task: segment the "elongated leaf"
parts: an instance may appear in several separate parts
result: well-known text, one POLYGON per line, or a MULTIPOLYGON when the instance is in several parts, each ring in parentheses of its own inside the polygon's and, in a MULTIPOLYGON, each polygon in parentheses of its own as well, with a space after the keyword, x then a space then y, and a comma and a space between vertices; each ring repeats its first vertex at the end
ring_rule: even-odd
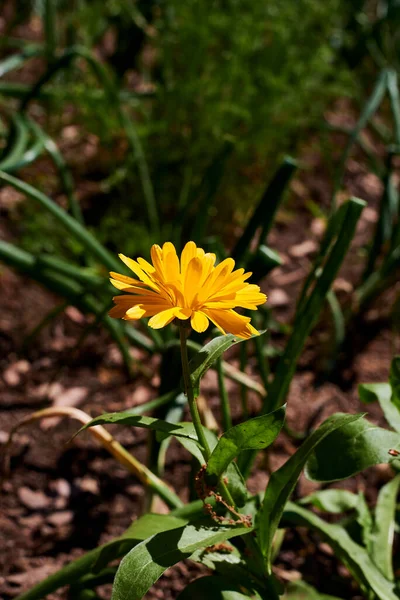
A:
POLYGON ((335 514, 345 512, 350 510, 354 510, 356 514, 356 520, 361 528, 362 539, 366 548, 369 551, 371 544, 371 536, 373 521, 369 508, 366 502, 364 494, 361 492, 357 495, 345 490, 333 489, 327 490, 320 490, 299 501, 298 504, 311 504, 321 510, 335 514))
POLYGON ((366 102, 360 117, 349 138, 342 156, 335 180, 334 190, 334 194, 336 194, 340 188, 343 177, 345 165, 350 155, 352 147, 361 131, 367 124, 378 108, 383 99, 386 91, 388 78, 388 70, 383 69, 378 78, 374 89, 371 95, 366 102))
POLYGON ((19 600, 39 600, 47 596, 63 586, 71 584, 79 580, 88 573, 99 571, 111 561, 123 555, 138 543, 159 532, 167 532, 173 529, 182 527, 187 523, 187 519, 169 515, 159 515, 147 514, 137 520, 125 531, 123 535, 87 553, 81 557, 69 563, 61 569, 19 596, 19 600))
POLYGON ((343 600, 338 597, 319 593, 317 590, 305 582, 300 580, 300 581, 291 582, 288 586, 287 592, 284 595, 282 600, 343 600))
POLYGON ((43 54, 43 50, 36 45, 32 44, 24 48, 23 52, 18 54, 14 54, 0 61, 0 78, 4 76, 7 73, 23 66, 26 61, 36 56, 43 54))
POLYGON ((208 463, 206 472, 210 483, 216 482, 226 469, 231 462, 236 458, 241 451, 252 449, 259 450, 268 447, 277 437, 283 425, 286 411, 286 407, 282 407, 272 413, 251 419, 245 422, 233 427, 222 435, 212 453, 208 463))
MULTIPOLYGON (((197 203, 197 197, 190 196, 187 206, 189 210, 193 206, 193 202, 196 202, 196 217, 193 221, 193 225, 189 239, 193 240, 200 245, 203 242, 205 233, 207 229, 207 225, 210 215, 210 210, 212 203, 219 188, 224 173, 226 162, 230 155, 234 147, 232 141, 228 140, 224 142, 222 148, 210 165, 206 171, 199 189, 195 191, 195 196, 200 196, 200 199, 197 203)), ((181 224, 187 217, 187 210, 186 209, 180 219, 181 224)))
POLYGON ((157 398, 129 409, 130 415, 141 415, 146 412, 149 412, 155 409, 157 409, 173 401, 177 397, 179 393, 178 389, 169 392, 157 398))
POLYGON ((197 442, 197 437, 192 423, 169 423, 160 419, 139 415, 133 415, 128 411, 116 413, 106 413, 95 418, 80 429, 76 435, 87 428, 102 424, 115 424, 145 428, 171 435, 188 438, 197 442))
MULTIPOLYGON (((246 503, 248 494, 245 482, 235 462, 228 465, 226 473, 226 485, 235 503, 238 507, 242 507, 246 503)), ((180 423, 181 427, 185 425, 187 436, 178 435, 177 439, 197 460, 199 465, 203 465, 204 459, 202 451, 197 439, 197 435, 192 423, 180 423)), ((211 451, 215 448, 218 442, 217 436, 211 431, 204 427, 203 428, 204 433, 211 451)), ((158 438, 165 438, 165 434, 161 433, 158 438)), ((175 435, 173 432, 171 435, 175 435)))
POLYGON ((7 145, 3 152, 4 157, 0 162, 0 170, 6 170, 13 169, 17 163, 21 161, 27 146, 29 139, 29 130, 25 121, 18 113, 12 117, 12 126, 9 133, 7 145))
POLYGON ((254 255, 250 257, 246 265, 246 271, 250 271, 253 273, 252 278, 252 283, 258 282, 265 277, 275 268, 283 264, 283 260, 277 252, 264 245, 260 245, 254 255))
POLYGON ((149 513, 144 515, 132 523, 128 529, 117 539, 106 544, 98 555, 90 570, 93 572, 98 572, 117 557, 122 555, 121 545, 125 551, 129 551, 135 544, 133 542, 143 541, 156 534, 162 532, 170 531, 184 526, 188 523, 187 519, 182 518, 171 515, 155 514, 149 513))
POLYGON ((357 506, 359 500, 359 496, 347 490, 335 489, 328 489, 326 490, 319 490, 304 498, 299 501, 299 504, 310 504, 319 509, 331 513, 340 513, 352 510, 357 506))
POLYGON ((396 144, 400 147, 400 104, 398 84, 398 80, 396 71, 389 69, 387 77, 387 87, 394 121, 395 139, 396 144))
POLYGON ((86 248, 96 256, 100 262, 109 268, 118 271, 120 267, 118 262, 97 240, 90 232, 49 198, 44 194, 30 185, 4 172, 0 172, 0 181, 10 185, 33 200, 37 201, 41 205, 45 208, 64 225, 69 232, 86 248))
POLYGON ((301 526, 307 526, 318 532, 333 549, 337 557, 341 560, 364 589, 373 591, 379 600, 398 600, 398 596, 395 592, 395 585, 386 579, 374 564, 365 548, 354 542, 345 529, 338 525, 327 523, 313 513, 290 502, 287 504, 284 515, 285 520, 301 526))
POLYGON ((381 407, 387 421, 399 434, 400 432, 400 411, 392 401, 392 388, 390 384, 382 383, 372 383, 368 384, 360 384, 358 387, 359 396, 362 402, 369 403, 377 400, 381 407))
MULTIPOLYGON (((226 350, 235 344, 245 341, 237 338, 231 334, 220 336, 213 339, 200 349, 190 362, 191 380, 195 396, 199 394, 200 381, 206 372, 213 364, 226 350)), ((265 332, 260 332, 261 334, 265 332)))
POLYGON ((397 475, 394 479, 385 485, 380 491, 375 510, 375 519, 371 537, 371 549, 370 553, 373 561, 387 579, 394 582, 394 576, 392 563, 394 530, 395 523, 396 503, 400 482, 400 475, 397 475))
POLYGON ((104 90, 106 96, 116 113, 129 142, 132 152, 137 163, 151 230, 156 234, 159 230, 159 216, 147 162, 143 150, 141 142, 132 119, 125 111, 120 102, 120 97, 117 87, 109 76, 105 66, 93 56, 91 52, 84 47, 74 46, 65 50, 61 55, 51 62, 48 68, 35 84, 29 88, 27 93, 23 96, 20 107, 21 112, 25 112, 31 100, 40 95, 44 86, 62 70, 78 59, 84 60, 104 90))
MULTIPOLYGON (((243 594, 241 589, 239 586, 228 579, 218 576, 206 576, 197 579, 186 587, 184 591, 179 595, 177 600, 203 600, 206 598, 209 600, 249 600, 249 595, 243 594)), ((250 598, 255 598, 255 597, 252 593, 250 598)), ((257 599, 261 597, 257 595, 257 599)))
POLYGON ((309 458, 306 468, 306 476, 313 481, 333 481, 347 478, 371 466, 382 463, 389 463, 392 459, 388 451, 400 445, 400 434, 372 425, 365 418, 361 418, 355 422, 350 422, 337 431, 332 431, 315 449, 309 458))
MULTIPOLYGON (((0 259, 21 272, 37 281, 45 286, 50 290, 62 296, 71 304, 76 306, 85 313, 93 313, 98 316, 101 309, 97 299, 86 294, 86 290, 74 280, 57 273, 55 273, 48 269, 41 269, 36 257, 22 250, 16 246, 0 240, 0 259)), ((123 327, 118 321, 107 316, 103 316, 102 322, 116 342, 119 347, 128 371, 132 361, 127 343, 123 334, 123 327)), ((126 334, 137 346, 150 352, 155 351, 149 340, 133 328, 126 329, 126 334)))
POLYGON ((393 358, 391 363, 390 374, 389 379, 392 390, 391 402, 394 404, 398 411, 400 411, 400 355, 393 358))
POLYGON ((258 533, 260 548, 267 561, 267 569, 271 573, 271 554, 272 542, 285 506, 308 459, 313 450, 332 432, 360 419, 362 415, 334 415, 328 419, 315 431, 311 435, 288 461, 279 469, 272 474, 268 483, 261 508, 259 512, 259 529, 258 533))
POLYGON ((121 562, 114 583, 111 600, 140 600, 167 568, 191 556, 196 550, 225 541, 233 537, 245 535, 251 532, 251 528, 239 527, 206 526, 199 524, 191 524, 168 532, 159 533, 139 544, 128 553, 121 562))
POLYGON ((259 241, 259 246, 265 243, 268 234, 273 224, 275 215, 283 196, 283 194, 297 166, 295 161, 291 158, 287 157, 278 169, 273 178, 267 187, 243 233, 232 252, 232 256, 237 263, 241 263, 258 228, 261 226, 262 230, 259 241))
POLYGON ((296 367, 297 361, 307 338, 318 318, 324 304, 326 297, 343 261, 355 232, 356 226, 365 202, 353 197, 339 209, 342 216, 338 223, 338 228, 335 232, 337 238, 328 256, 322 271, 316 279, 314 288, 300 308, 296 316, 292 334, 279 361, 274 379, 270 387, 268 404, 269 411, 282 405, 285 399, 296 367))

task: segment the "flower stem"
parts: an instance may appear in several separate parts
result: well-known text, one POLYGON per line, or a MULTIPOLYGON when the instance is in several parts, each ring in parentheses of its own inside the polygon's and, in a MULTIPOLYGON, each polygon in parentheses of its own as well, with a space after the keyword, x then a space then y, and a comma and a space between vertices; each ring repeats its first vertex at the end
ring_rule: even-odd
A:
POLYGON ((226 388, 222 364, 222 360, 220 357, 216 362, 216 366, 221 402, 222 421, 223 427, 223 431, 226 431, 232 427, 232 422, 230 409, 229 400, 226 388))
POLYGON ((207 462, 210 456, 211 452, 206 438, 203 429, 191 381, 190 374, 188 357, 186 336, 187 330, 184 326, 179 326, 180 335, 181 355, 184 384, 192 419, 197 436, 202 449, 203 456, 206 462, 207 462))

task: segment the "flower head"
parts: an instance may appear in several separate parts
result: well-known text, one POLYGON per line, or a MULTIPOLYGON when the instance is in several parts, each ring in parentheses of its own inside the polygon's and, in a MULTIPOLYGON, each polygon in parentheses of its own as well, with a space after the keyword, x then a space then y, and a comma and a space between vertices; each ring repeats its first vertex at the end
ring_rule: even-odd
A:
POLYGON ((248 338, 259 332, 250 324, 250 318, 239 314, 232 309, 236 307, 255 309, 266 301, 266 295, 260 292, 259 286, 245 282, 252 275, 241 269, 234 270, 235 263, 232 258, 227 258, 215 267, 216 256, 197 247, 191 240, 185 245, 179 260, 174 245, 170 242, 164 243, 163 247, 154 244, 151 249, 152 264, 140 257, 136 261, 120 254, 121 260, 131 269, 138 279, 111 272, 111 283, 126 294, 114 297, 115 305, 109 313, 111 317, 135 320, 145 317, 150 317, 149 326, 156 329, 164 327, 175 319, 190 320, 191 327, 198 332, 206 331, 210 321, 224 334, 228 332, 240 338, 248 338))

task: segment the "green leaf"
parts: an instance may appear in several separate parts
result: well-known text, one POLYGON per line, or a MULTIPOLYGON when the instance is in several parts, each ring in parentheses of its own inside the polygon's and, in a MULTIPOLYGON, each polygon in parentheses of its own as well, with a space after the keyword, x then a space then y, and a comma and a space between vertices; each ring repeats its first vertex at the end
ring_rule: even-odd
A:
POLYGON ((266 243, 267 236, 272 226, 276 212, 283 197, 283 194, 297 166, 296 162, 290 157, 286 157, 278 169, 270 183, 269 183, 252 216, 231 254, 235 261, 240 264, 253 239, 257 230, 261 225, 262 229, 259 240, 259 246, 266 243))
POLYGON ((316 492, 305 498, 298 501, 298 504, 311 504, 318 509, 335 514, 345 512, 350 510, 354 510, 356 514, 356 520, 361 528, 361 534, 365 547, 369 550, 371 543, 371 535, 373 520, 364 496, 362 492, 356 495, 346 490, 333 489, 321 490, 316 492))
POLYGON ((0 170, 12 170, 18 162, 20 162, 28 144, 29 136, 29 129, 26 122, 21 115, 17 114, 12 117, 12 126, 10 129, 7 141, 7 144, 3 152, 4 156, 0 162, 0 170))
POLYGON ((391 364, 389 380, 392 390, 392 394, 391 401, 399 412, 400 410, 400 355, 393 358, 391 364))
POLYGON ((272 474, 268 483, 261 508, 259 512, 259 524, 258 533, 260 548, 266 559, 268 572, 271 572, 271 557, 272 541, 279 524, 285 505, 289 498, 303 469, 305 464, 313 450, 332 432, 339 429, 352 422, 360 419, 362 415, 334 415, 328 419, 315 431, 309 437, 289 460, 279 469, 272 474))
POLYGON ((343 178, 345 166, 350 154, 353 145, 356 141, 360 133, 377 110, 384 97, 387 88, 388 70, 383 69, 378 78, 374 89, 364 106, 359 119, 350 136, 343 152, 337 174, 335 178, 334 191, 335 196, 340 188, 343 178))
POLYGON ((285 400, 290 384, 296 368, 296 364, 308 336, 317 321, 325 302, 326 297, 343 261, 355 232, 357 223, 365 204, 362 200, 351 198, 348 202, 342 205, 331 219, 335 226, 329 224, 326 236, 326 247, 322 247, 320 252, 321 256, 316 258, 314 269, 308 278, 299 302, 291 335, 277 366, 274 379, 269 389, 268 400, 269 411, 282 405, 285 400), (324 266, 319 268, 321 257, 327 254, 324 266))
POLYGON ((90 570, 95 573, 99 571, 116 558, 129 551, 136 544, 132 542, 137 542, 145 540, 151 536, 161 532, 170 531, 184 526, 188 523, 187 519, 181 518, 168 514, 157 514, 149 513, 144 515, 132 523, 128 529, 118 538, 104 545, 93 563, 90 570))
POLYGON ((101 243, 100 244, 93 234, 43 193, 30 185, 4 172, 0 172, 0 181, 10 185, 23 194, 36 201, 49 212, 89 251, 103 264, 108 268, 115 270, 119 270, 120 266, 118 262, 101 243))
POLYGON ((396 431, 400 433, 400 412, 396 405, 392 401, 392 388, 390 384, 386 383, 371 383, 369 384, 360 384, 358 387, 358 391, 361 401, 367 404, 377 400, 379 403, 387 421, 396 431))
MULTIPOLYGON (((228 466, 226 473, 227 485, 228 489, 232 496, 235 503, 238 507, 242 507, 246 503, 248 494, 245 482, 235 462, 228 466)), ((204 458, 199 445, 194 427, 192 423, 180 423, 184 428, 187 435, 183 435, 177 436, 178 441, 195 457, 200 465, 204 465, 204 458)), ((211 431, 203 426, 204 433, 211 451, 215 448, 218 442, 217 436, 211 431)), ((158 438, 162 437, 165 438, 165 434, 159 434, 158 438)), ((171 435, 175 435, 173 432, 171 435)))
POLYGON ((392 562, 394 530, 395 523, 396 503, 400 482, 400 474, 395 477, 380 490, 375 510, 375 515, 374 524, 371 537, 371 549, 370 553, 373 561, 387 579, 393 582, 394 576, 392 562))
POLYGON ((90 572, 99 571, 109 562, 118 558, 130 550, 139 542, 156 533, 168 531, 182 526, 187 523, 187 519, 169 515, 158 515, 148 514, 138 519, 125 531, 123 535, 87 553, 66 565, 62 568, 19 596, 19 600, 39 600, 49 595, 62 586, 69 585, 79 580, 90 572))
MULTIPOLYGON (((227 578, 225 578, 218 576, 206 576, 197 579, 186 587, 184 591, 178 596, 178 600, 203 600, 207 597, 207 600, 242 600, 249 599, 249 595, 243 593, 243 587, 242 589, 227 578)), ((250 598, 256 598, 252 593, 250 598)), ((261 598, 260 597, 257 593, 257 598, 261 598)))
POLYGON ((284 515, 284 519, 299 526, 307 526, 318 532, 323 538, 332 548, 335 554, 344 564, 364 589, 373 592, 379 600, 399 600, 395 592, 395 585, 386 579, 372 561, 366 549, 355 542, 350 536, 345 529, 339 525, 327 523, 313 513, 290 502, 286 506, 284 515))
POLYGON ((128 411, 115 413, 106 413, 95 418, 80 429, 76 435, 87 428, 102 424, 115 424, 145 428, 160 432, 164 434, 193 439, 197 444, 197 436, 192 423, 172 423, 151 417, 139 415, 133 415, 128 411))
POLYGON ((114 583, 111 600, 140 600, 167 568, 185 559, 190 558, 195 551, 227 540, 233 537, 245 535, 251 532, 251 528, 239 527, 206 526, 199 523, 189 525, 167 532, 159 533, 140 543, 127 554, 121 562, 114 583))
POLYGON ((300 580, 300 581, 291 582, 288 586, 288 588, 282 600, 343 600, 338 597, 319 593, 317 590, 305 582, 300 580))
MULTIPOLYGON (((236 338, 233 334, 228 334, 228 335, 216 337, 199 350, 197 354, 192 359, 189 364, 191 375, 190 375, 195 397, 199 395, 200 380, 206 372, 221 355, 228 349, 235 344, 246 340, 236 338)), ((261 334, 265 332, 260 332, 261 334)))
POLYGON ((339 430, 331 432, 318 446, 311 455, 306 466, 306 476, 313 481, 334 481, 347 478, 371 466, 392 461, 389 451, 400 444, 400 438, 399 434, 373 425, 363 418, 359 418, 356 422, 350 422, 339 430))
POLYGON ((299 504, 311 504, 315 507, 323 511, 336 514, 355 509, 359 500, 359 496, 347 490, 335 489, 329 489, 327 490, 322 490, 315 492, 299 501, 299 504))
POLYGON ((286 407, 281 407, 272 413, 251 419, 245 422, 233 427, 222 435, 212 453, 208 462, 206 473, 211 484, 221 477, 221 476, 228 466, 238 455, 241 451, 250 449, 259 450, 268 447, 277 437, 283 425, 286 411, 286 407))

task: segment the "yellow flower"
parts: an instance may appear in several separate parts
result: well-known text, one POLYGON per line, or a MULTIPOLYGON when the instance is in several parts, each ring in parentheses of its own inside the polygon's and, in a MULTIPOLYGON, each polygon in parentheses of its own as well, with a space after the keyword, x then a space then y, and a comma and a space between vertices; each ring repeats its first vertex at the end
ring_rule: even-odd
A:
POLYGON ((110 311, 110 316, 127 320, 135 320, 145 317, 150 317, 149 326, 156 329, 162 328, 176 318, 182 320, 190 319, 191 327, 198 332, 206 331, 210 321, 224 334, 228 332, 240 338, 248 338, 259 332, 250 324, 250 318, 239 314, 232 309, 236 307, 255 309, 266 301, 266 295, 260 292, 259 286, 245 282, 252 274, 245 273, 243 268, 234 271, 235 261, 229 257, 215 267, 216 254, 206 253, 191 240, 184 247, 179 261, 174 245, 170 242, 164 243, 163 247, 154 244, 151 249, 152 265, 141 257, 136 261, 120 254, 120 258, 140 280, 112 272, 110 281, 118 290, 122 290, 127 294, 114 297, 115 306, 110 311))

